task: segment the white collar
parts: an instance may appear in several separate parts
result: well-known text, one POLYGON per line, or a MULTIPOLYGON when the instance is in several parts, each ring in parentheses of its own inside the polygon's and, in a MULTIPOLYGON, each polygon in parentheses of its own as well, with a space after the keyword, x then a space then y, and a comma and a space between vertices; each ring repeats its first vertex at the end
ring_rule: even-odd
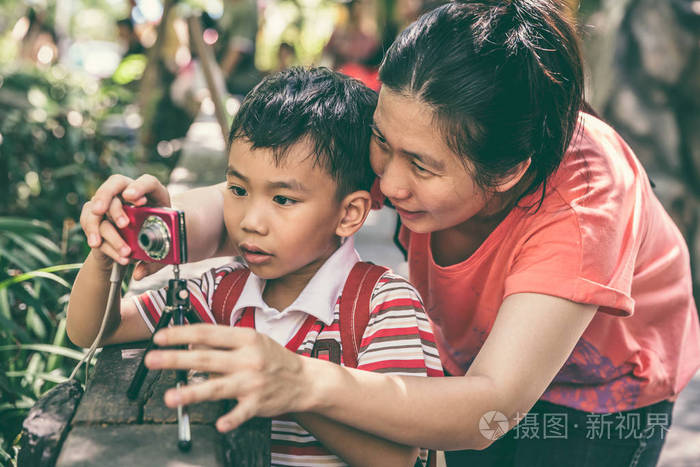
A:
MULTIPOLYGON (((281 317, 292 311, 300 311, 314 316, 322 321, 327 325, 332 325, 334 318, 334 309, 349 274, 354 265, 361 259, 354 247, 354 241, 353 237, 347 237, 341 246, 325 261, 292 304, 277 314, 281 317)), ((235 323, 245 307, 250 307, 270 311, 274 309, 265 304, 262 295, 266 281, 251 272, 231 315, 231 323, 235 323)))

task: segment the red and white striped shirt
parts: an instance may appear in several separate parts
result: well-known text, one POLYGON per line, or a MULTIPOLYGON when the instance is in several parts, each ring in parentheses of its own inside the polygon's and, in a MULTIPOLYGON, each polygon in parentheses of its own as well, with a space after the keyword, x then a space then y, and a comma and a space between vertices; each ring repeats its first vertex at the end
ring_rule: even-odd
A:
MULTIPOLYGON (((288 313, 293 316, 279 318, 284 326, 296 328, 290 333, 275 329, 275 319, 265 315, 262 297, 265 282, 251 273, 237 304, 231 312, 228 322, 215 324, 233 325, 252 325, 262 332, 257 322, 264 321, 282 345, 292 345, 298 354, 329 360, 342 364, 342 348, 339 325, 339 308, 340 292, 350 270, 356 261, 349 260, 348 249, 358 256, 351 245, 339 249, 316 274, 295 302, 277 315, 288 313), (319 299, 309 312, 295 309, 295 304, 309 304, 314 295, 322 301, 331 299, 324 307, 329 311, 323 312, 318 307, 319 299), (338 291, 319 298, 317 286, 328 286, 338 291), (292 315, 300 311, 299 320, 292 315)), ((418 293, 405 279, 389 271, 380 278, 373 292, 370 304, 371 312, 358 354, 358 369, 383 373, 420 376, 442 376, 442 370, 431 328, 418 293)), ((272 423, 272 464, 290 466, 327 465, 345 465, 342 460, 329 452, 308 432, 290 418, 278 417, 272 423)), ((213 293, 224 275, 243 265, 231 264, 208 271, 198 279, 187 280, 192 305, 204 322, 216 323, 211 310, 213 293)), ((152 331, 165 306, 166 293, 165 288, 146 292, 134 299, 141 314, 152 331)))

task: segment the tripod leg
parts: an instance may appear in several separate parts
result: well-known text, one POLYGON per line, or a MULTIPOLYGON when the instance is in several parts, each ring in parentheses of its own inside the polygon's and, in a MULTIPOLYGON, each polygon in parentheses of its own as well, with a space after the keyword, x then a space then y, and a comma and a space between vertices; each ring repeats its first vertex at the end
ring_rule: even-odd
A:
MULTIPOLYGON (((132 400, 136 399, 142 386, 148 371, 148 369, 145 365, 145 357, 150 350, 154 350, 157 346, 153 341, 152 336, 145 350, 135 374, 127 391, 127 397, 132 400)), ((153 334, 169 324, 172 315, 171 311, 167 310, 162 313, 162 315, 157 324, 153 334)))
MULTIPOLYGON (((187 406, 183 405, 177 405, 178 434, 178 447, 180 451, 185 452, 189 451, 192 445, 191 438, 190 420, 187 406)), ((189 318, 191 308, 185 304, 178 303, 173 312, 174 323, 177 327, 184 325, 184 321, 186 314, 189 318)), ((188 374, 187 370, 176 370, 176 387, 179 389, 187 384, 188 380, 188 374)), ((183 349, 187 349, 187 345, 182 345, 177 347, 183 349)))

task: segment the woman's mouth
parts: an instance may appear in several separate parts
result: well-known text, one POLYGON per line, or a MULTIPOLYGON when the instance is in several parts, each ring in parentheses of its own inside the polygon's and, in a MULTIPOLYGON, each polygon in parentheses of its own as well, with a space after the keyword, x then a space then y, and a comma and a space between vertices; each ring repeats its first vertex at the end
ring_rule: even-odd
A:
POLYGON ((252 244, 240 244, 239 248, 244 258, 248 264, 259 265, 264 263, 270 260, 273 255, 252 244))
POLYGON ((397 212, 403 220, 413 220, 417 219, 426 213, 424 212, 426 211, 411 211, 403 209, 397 206, 395 206, 395 208, 397 212))

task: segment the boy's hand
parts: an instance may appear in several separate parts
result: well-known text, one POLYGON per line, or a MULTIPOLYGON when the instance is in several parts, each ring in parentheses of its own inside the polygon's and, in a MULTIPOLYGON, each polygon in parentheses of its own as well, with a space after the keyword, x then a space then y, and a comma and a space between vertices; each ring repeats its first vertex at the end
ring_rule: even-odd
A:
MULTIPOLYGON (((128 264, 131 251, 127 244, 121 237, 116 227, 122 228, 128 225, 128 220, 122 207, 124 201, 137 206, 150 205, 170 207, 170 196, 165 187, 154 177, 150 175, 144 175, 135 180, 121 175, 112 175, 100 186, 91 200, 84 204, 80 218, 81 225, 87 237, 89 246, 121 264, 128 264)), ((139 263, 134 271, 133 277, 138 280, 162 268, 163 264, 153 263, 139 263)))
POLYGON ((306 358, 285 349, 270 338, 251 329, 203 324, 176 326, 159 331, 154 337, 154 341, 162 347, 189 343, 195 347, 191 350, 158 350, 149 352, 146 358, 146 365, 152 369, 187 369, 221 375, 206 381, 166 391, 165 402, 170 407, 209 400, 237 399, 238 403, 234 409, 217 420, 216 426, 219 431, 225 432, 235 428, 253 416, 269 417, 283 413, 303 411, 308 408, 304 405, 310 390, 307 386, 308 376, 304 370, 306 358))

